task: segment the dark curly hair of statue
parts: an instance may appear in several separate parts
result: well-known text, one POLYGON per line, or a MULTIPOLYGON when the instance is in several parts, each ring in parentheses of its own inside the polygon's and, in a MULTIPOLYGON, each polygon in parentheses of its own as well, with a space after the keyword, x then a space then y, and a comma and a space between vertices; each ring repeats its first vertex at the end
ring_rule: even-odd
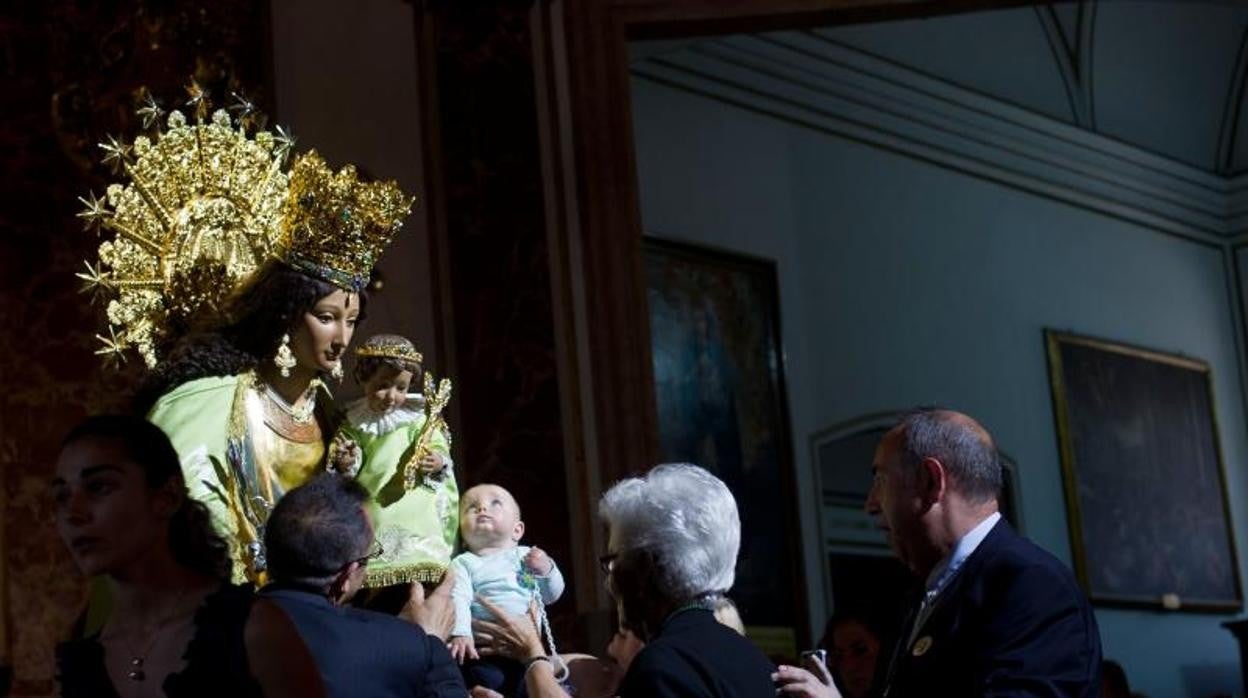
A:
POLYGON ((135 465, 142 469, 147 486, 153 490, 175 481, 183 492, 183 501, 169 521, 168 542, 173 558, 178 564, 208 577, 225 582, 230 580, 232 565, 226 541, 213 528, 209 511, 204 504, 191 498, 187 493, 178 455, 167 436, 160 428, 141 418, 130 415, 96 415, 88 418, 69 431, 60 444, 62 450, 76 443, 89 440, 106 441, 120 445, 135 465))
MULTIPOLYGON (((274 259, 255 274, 250 282, 233 295, 221 317, 210 318, 203 329, 193 332, 175 346, 145 379, 134 400, 134 411, 145 415, 160 396, 181 384, 204 377, 235 375, 258 366, 275 355, 283 335, 291 332, 302 315, 310 311, 318 301, 340 289, 336 285, 304 274, 274 259)), ((360 307, 357 323, 363 323, 368 302, 367 292, 357 293, 360 307)))

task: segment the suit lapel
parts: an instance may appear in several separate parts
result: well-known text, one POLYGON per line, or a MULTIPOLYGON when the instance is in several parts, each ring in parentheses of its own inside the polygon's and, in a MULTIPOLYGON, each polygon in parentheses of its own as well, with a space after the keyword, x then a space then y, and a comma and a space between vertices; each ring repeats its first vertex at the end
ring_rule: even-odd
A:
MULTIPOLYGON (((922 587, 910 607, 910 611, 894 649, 885 676, 883 696, 887 696, 900 666, 907 661, 914 645, 925 636, 933 636, 933 632, 923 632, 927 628, 945 628, 953 623, 947 617, 957 606, 950 603, 961 596, 969 580, 974 580, 984 563, 994 555, 995 550, 1015 534, 1003 517, 994 526, 963 564, 934 601, 932 611, 925 616, 922 626, 914 628, 923 594, 922 587)), ((945 638, 933 638, 942 644, 945 638)))
MULTIPOLYGON (((979 570, 987 559, 991 558, 996 548, 1014 533, 1003 517, 998 521, 966 560, 941 592, 934 600, 931 612, 926 615, 923 626, 929 625, 933 619, 942 614, 952 600, 959 598, 968 581, 977 578, 979 570)), ((918 633, 914 633, 916 638, 922 633, 923 627, 919 627, 918 633)))

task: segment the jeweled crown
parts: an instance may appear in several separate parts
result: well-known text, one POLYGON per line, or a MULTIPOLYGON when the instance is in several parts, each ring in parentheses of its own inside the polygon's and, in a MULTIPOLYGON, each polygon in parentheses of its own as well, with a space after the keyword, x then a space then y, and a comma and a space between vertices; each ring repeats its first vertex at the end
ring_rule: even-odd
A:
POLYGON ((290 266, 358 293, 367 283, 376 260, 392 240, 412 206, 414 200, 403 193, 395 182, 359 182, 354 166, 349 165, 334 173, 314 150, 296 158, 289 174, 289 194, 285 201, 281 225, 281 256, 290 266))
POLYGON ((410 340, 398 335, 383 334, 370 337, 354 351, 358 358, 387 358, 414 363, 418 365, 422 363, 423 357, 410 340))

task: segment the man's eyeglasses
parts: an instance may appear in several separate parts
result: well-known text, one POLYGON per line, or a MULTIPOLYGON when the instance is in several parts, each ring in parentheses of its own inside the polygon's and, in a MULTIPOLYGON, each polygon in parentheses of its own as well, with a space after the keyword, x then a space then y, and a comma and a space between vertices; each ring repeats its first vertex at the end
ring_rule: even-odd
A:
POLYGON ((609 574, 613 568, 615 560, 618 558, 619 553, 608 553, 610 554, 603 555, 599 557, 599 562, 601 569, 604 574, 609 574))
POLYGON ((384 549, 379 541, 374 540, 369 552, 364 556, 353 561, 358 563, 362 566, 367 566, 370 562, 379 558, 384 554, 384 549))

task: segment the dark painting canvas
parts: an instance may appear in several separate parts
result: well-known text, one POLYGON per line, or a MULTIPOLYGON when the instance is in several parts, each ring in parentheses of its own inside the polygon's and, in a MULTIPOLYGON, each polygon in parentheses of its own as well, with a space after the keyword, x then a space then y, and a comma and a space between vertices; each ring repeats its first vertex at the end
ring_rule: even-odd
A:
POLYGON ((742 545, 734 594, 747 625, 788 629, 790 641, 804 614, 804 599, 798 582, 799 548, 792 477, 792 461, 779 336, 777 281, 773 262, 647 239, 645 258, 660 441, 663 460, 700 464, 724 480, 737 498, 742 522, 742 545))
POLYGON ((1225 610, 1240 607, 1241 593, 1207 365, 1200 361, 1075 336, 1049 333, 1048 340, 1077 570, 1093 601, 1190 609, 1225 610))

